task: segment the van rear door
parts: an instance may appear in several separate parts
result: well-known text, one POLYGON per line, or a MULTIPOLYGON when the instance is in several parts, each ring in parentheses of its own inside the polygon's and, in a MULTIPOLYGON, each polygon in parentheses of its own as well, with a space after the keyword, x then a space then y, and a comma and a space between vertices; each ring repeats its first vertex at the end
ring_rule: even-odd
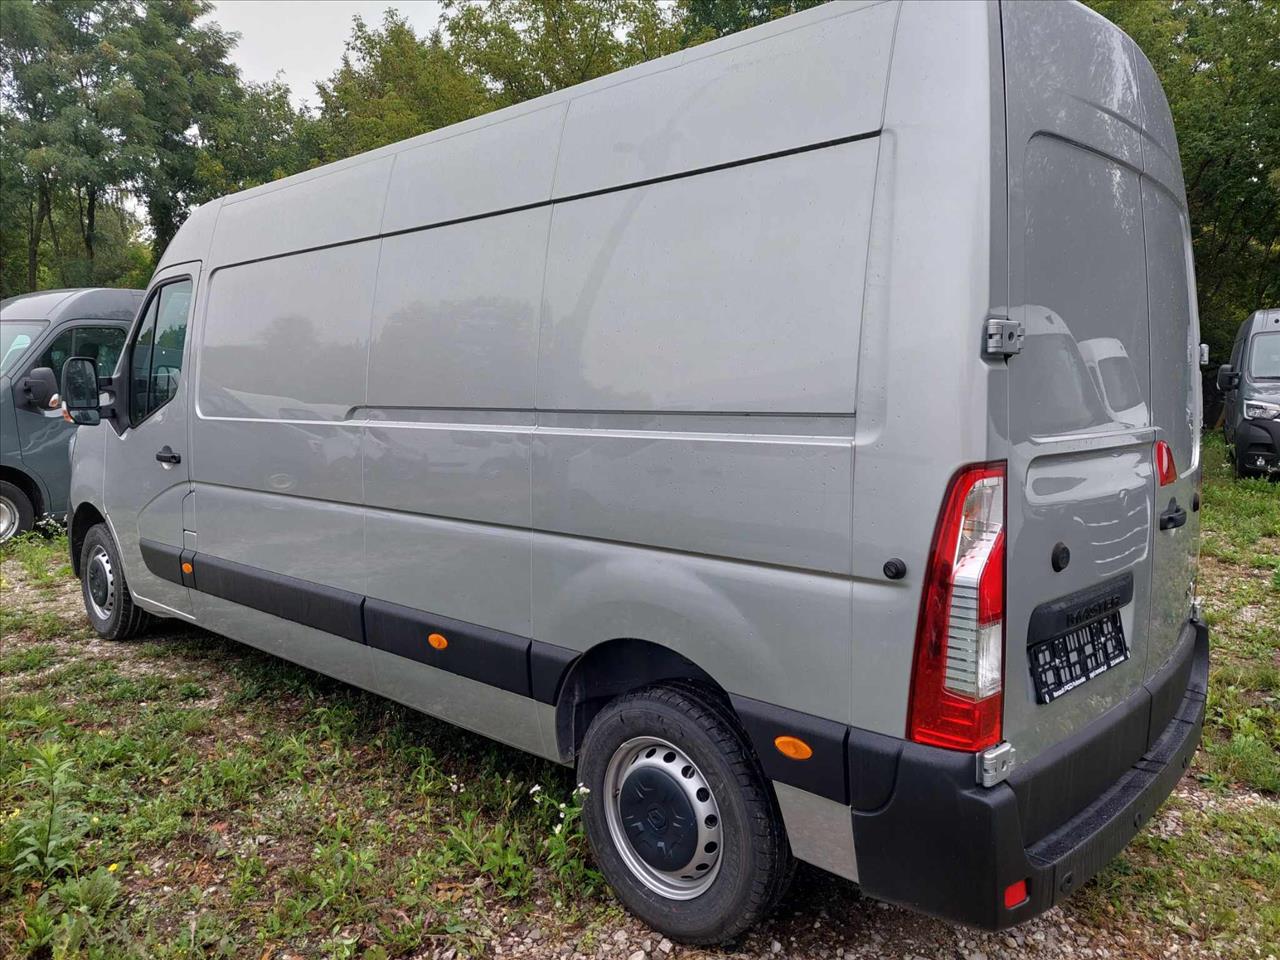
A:
POLYGON ((1144 153, 1151 153, 1142 98, 1152 79, 1140 73, 1141 54, 1123 32, 1079 4, 1006 3, 1002 5, 1008 158, 1011 316, 1024 324, 1024 347, 1008 361, 1009 509, 1004 731, 1022 763, 1080 729, 1140 689, 1149 673, 1168 658, 1186 612, 1187 544, 1194 544, 1193 520, 1161 532, 1161 513, 1192 512, 1195 443, 1182 373, 1170 380, 1169 367, 1184 371, 1191 320, 1180 179, 1173 189, 1148 177, 1144 153), (1169 443, 1179 477, 1163 488, 1157 478, 1156 441, 1169 443), (1148 235, 1147 218, 1154 218, 1156 235, 1148 235))
MULTIPOLYGON (((1153 70, 1140 54, 1136 63, 1147 136, 1143 140, 1144 169, 1142 191, 1151 349, 1151 416, 1159 437, 1169 445, 1172 455, 1172 481, 1157 488, 1157 522, 1153 537, 1152 610, 1147 667, 1148 679, 1158 675, 1175 652, 1194 595, 1199 540, 1200 436, 1202 425, 1202 402, 1198 358, 1200 337, 1189 224, 1182 175, 1174 128, 1167 102, 1153 70)), ((1160 715, 1153 715, 1153 726, 1162 727, 1160 715)))

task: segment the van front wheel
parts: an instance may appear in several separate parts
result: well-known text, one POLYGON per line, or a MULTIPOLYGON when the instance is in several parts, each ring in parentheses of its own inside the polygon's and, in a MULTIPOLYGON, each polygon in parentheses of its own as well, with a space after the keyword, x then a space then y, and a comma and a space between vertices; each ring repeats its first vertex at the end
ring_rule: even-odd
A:
POLYGON ((604 707, 589 726, 580 753, 579 778, 588 789, 583 809, 586 831, 600 869, 626 907, 656 930, 684 943, 709 944, 731 941, 769 913, 785 891, 794 865, 774 798, 745 737, 726 703, 694 684, 668 683, 619 697, 604 707))
POLYGON ((16 536, 29 532, 34 526, 34 508, 30 499, 22 489, 7 481, 0 481, 0 544, 16 536))
POLYGON ((93 627, 100 636, 112 640, 126 640, 140 633, 149 623, 149 615, 133 602, 115 544, 106 525, 101 523, 92 527, 86 535, 81 549, 80 568, 84 606, 93 627))

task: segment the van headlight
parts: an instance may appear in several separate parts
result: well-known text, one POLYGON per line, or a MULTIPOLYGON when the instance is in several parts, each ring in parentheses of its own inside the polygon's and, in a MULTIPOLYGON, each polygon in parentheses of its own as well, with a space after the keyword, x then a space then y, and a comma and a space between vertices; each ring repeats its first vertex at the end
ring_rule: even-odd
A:
POLYGON ((1276 404, 1253 400, 1246 400, 1244 406, 1244 415, 1246 419, 1260 419, 1267 420, 1280 419, 1280 404, 1276 404))

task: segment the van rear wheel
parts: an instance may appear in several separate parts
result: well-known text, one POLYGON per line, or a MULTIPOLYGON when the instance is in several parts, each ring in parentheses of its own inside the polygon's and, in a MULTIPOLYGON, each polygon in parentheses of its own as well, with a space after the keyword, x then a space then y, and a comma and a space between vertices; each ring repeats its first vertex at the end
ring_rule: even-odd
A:
POLYGON ((101 523, 92 527, 86 535, 81 549, 80 568, 84 606, 93 627, 100 636, 112 640, 129 639, 144 630, 150 621, 150 616, 133 602, 114 541, 106 525, 101 523))
POLYGON ((733 940, 769 913, 786 891, 794 866, 776 803, 749 744, 727 705, 713 694, 693 684, 668 683, 619 697, 603 708, 585 734, 579 761, 579 777, 588 790, 584 810, 585 829, 601 870, 625 906, 652 927, 675 940, 692 944, 713 944, 733 940))

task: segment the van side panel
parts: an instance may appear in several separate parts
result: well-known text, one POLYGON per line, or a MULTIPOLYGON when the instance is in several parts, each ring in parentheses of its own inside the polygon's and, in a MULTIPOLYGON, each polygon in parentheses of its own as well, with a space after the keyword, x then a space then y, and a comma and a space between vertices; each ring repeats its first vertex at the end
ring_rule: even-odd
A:
POLYGON ((990 459, 989 433, 1003 430, 1003 419, 988 414, 989 394, 1001 371, 981 360, 981 325, 1000 295, 992 289, 991 249, 1003 247, 1003 238, 993 239, 992 202, 993 139, 1002 135, 992 120, 992 83, 1000 68, 992 58, 992 32, 998 29, 998 7, 987 4, 904 2, 895 39, 873 203, 859 358, 853 501, 853 671, 849 710, 852 725, 894 737, 904 736, 916 623, 930 542, 949 477, 962 464, 990 459), (897 581, 887 579, 882 568, 891 557, 904 560, 908 575, 897 581))
POLYGON ((574 96, 569 108, 555 181, 556 199, 871 132, 879 128, 897 3, 841 2, 798 20, 788 19, 657 61, 655 66, 668 65, 632 82, 620 82, 574 96))
POLYGON ((379 229, 393 158, 376 157, 332 170, 321 169, 303 177, 286 179, 243 195, 234 195, 223 200, 209 254, 213 267, 284 254, 376 235, 379 229))
POLYGON ((502 113, 482 119, 487 125, 458 131, 453 127, 425 137, 426 142, 410 141, 397 147, 380 230, 388 233, 543 202, 550 198, 558 145, 567 104, 556 103, 504 118, 502 113))
POLYGON ((364 491, 368 522, 368 595, 523 636, 530 636, 530 480, 537 329, 550 207, 542 208, 384 239, 374 312, 368 402, 360 417, 364 422, 364 491))
POLYGON ((347 419, 349 410, 364 400, 369 321, 377 272, 378 240, 218 270, 210 281, 197 376, 192 466, 200 550, 209 555, 356 592, 364 591, 360 426, 347 419))
POLYGON ((854 409, 860 305, 877 143, 871 139, 555 205, 549 244, 545 309, 539 355, 538 408, 544 410, 810 414, 851 414, 854 409))

